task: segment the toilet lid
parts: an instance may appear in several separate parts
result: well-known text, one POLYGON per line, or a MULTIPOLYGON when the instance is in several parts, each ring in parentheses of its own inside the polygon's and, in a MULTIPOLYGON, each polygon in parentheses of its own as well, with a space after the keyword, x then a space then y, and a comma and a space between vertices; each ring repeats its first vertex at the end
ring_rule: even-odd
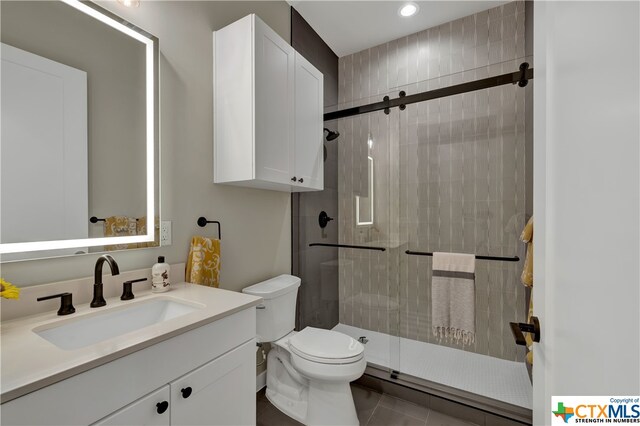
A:
POLYGON ((330 363, 335 362, 344 363, 355 362, 362 358, 364 347, 360 342, 345 334, 331 330, 327 330, 310 327, 306 328, 289 339, 289 344, 292 351, 302 357, 312 361, 330 363))

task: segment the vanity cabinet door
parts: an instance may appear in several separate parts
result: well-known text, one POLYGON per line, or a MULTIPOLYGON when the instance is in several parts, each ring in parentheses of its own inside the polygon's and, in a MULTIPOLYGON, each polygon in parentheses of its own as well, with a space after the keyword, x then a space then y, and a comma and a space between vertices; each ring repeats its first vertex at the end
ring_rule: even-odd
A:
POLYGON ((300 54, 296 51, 295 56, 295 132, 294 155, 295 159, 294 173, 298 180, 293 186, 293 191, 302 191, 310 189, 323 190, 323 104, 324 100, 323 81, 323 74, 300 54))
POLYGON ((94 426, 98 426, 119 425, 123 426, 130 425, 151 425, 155 426, 170 425, 170 415, 171 411, 170 396, 170 387, 167 385, 158 390, 132 403, 110 415, 95 423, 94 426))
POLYGON ((243 425, 256 424, 256 395, 255 356, 256 349, 255 340, 252 340, 195 370, 170 384, 172 404, 171 409, 171 425, 243 425))

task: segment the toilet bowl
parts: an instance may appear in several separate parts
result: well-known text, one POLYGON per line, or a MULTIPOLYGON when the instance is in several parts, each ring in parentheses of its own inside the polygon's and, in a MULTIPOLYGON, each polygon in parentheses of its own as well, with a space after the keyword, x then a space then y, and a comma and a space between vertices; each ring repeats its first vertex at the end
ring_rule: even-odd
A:
POLYGON ((359 425, 350 387, 350 382, 360 377, 366 368, 363 345, 351 337, 335 331, 308 327, 299 332, 294 332, 295 302, 300 279, 290 275, 283 275, 244 289, 243 292, 262 297, 264 300, 257 310, 258 341, 273 343, 267 359, 267 386, 266 395, 272 404, 290 417, 306 425, 359 425))

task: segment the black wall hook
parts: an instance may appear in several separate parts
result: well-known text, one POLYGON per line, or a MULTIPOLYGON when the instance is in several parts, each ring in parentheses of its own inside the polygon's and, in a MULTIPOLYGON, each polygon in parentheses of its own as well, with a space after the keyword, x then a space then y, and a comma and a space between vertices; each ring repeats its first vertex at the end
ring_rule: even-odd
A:
POLYGON ((221 225, 219 221, 209 221, 204 217, 199 217, 197 221, 198 226, 203 227, 210 223, 214 223, 218 225, 218 239, 221 239, 221 225))

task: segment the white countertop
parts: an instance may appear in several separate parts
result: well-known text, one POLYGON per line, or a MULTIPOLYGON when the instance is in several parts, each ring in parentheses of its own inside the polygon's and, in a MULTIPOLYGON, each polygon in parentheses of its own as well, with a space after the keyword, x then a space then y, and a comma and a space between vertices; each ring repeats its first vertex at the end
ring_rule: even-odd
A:
POLYGON ((33 315, 3 322, 0 328, 1 349, 0 392, 0 399, 3 403, 150 346, 175 336, 259 304, 262 299, 241 293, 185 283, 173 284, 170 291, 163 293, 152 293, 148 290, 137 290, 135 299, 123 302, 117 297, 108 298, 106 307, 91 309, 88 304, 76 305, 76 313, 66 316, 58 316, 55 310, 42 314, 33 315), (66 321, 124 306, 151 300, 155 298, 169 298, 189 304, 203 305, 203 307, 187 314, 159 323, 89 346, 72 350, 63 350, 31 331, 37 327, 45 327, 58 322, 66 321))

